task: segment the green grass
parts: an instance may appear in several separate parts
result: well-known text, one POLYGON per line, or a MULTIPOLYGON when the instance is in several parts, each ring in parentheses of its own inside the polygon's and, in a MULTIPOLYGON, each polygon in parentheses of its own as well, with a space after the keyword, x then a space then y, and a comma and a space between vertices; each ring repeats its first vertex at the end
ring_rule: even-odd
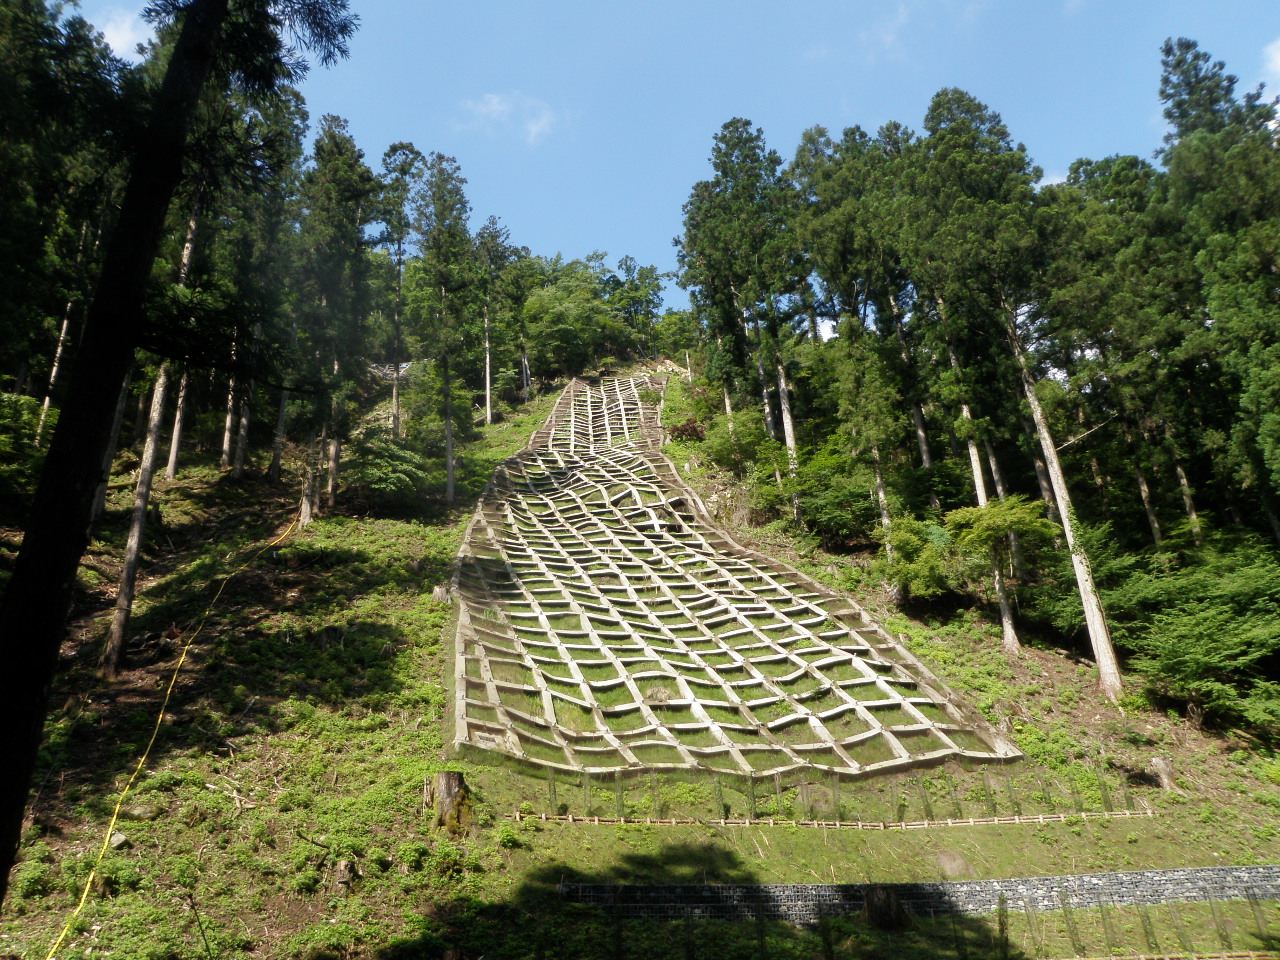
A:
MULTIPOLYGON (((128 806, 158 814, 120 823, 131 845, 111 854, 61 957, 191 958, 338 957, 383 960, 444 955, 610 957, 617 942, 628 957, 1003 957, 996 918, 915 924, 891 935, 846 917, 809 930, 782 924, 620 921, 563 901, 554 890, 563 879, 652 883, 933 881, 956 858, 977 878, 1275 861, 1280 762, 1257 744, 1199 731, 1143 702, 1127 702, 1123 714, 1093 698, 1091 671, 1052 651, 1031 648, 1016 665, 1002 659, 991 625, 970 614, 932 622, 881 616, 965 700, 1008 729, 1028 758, 1010 766, 950 764, 923 772, 834 783, 822 774, 749 783, 735 774, 581 779, 450 747, 451 607, 429 601, 432 587, 446 579, 467 518, 466 509, 425 522, 342 516, 321 519, 234 580, 195 647, 159 743, 128 806), (1158 817, 888 832, 797 828, 508 823, 503 817, 523 805, 533 813, 613 814, 706 817, 759 815, 924 820, 927 802, 936 817, 1028 814, 1151 805, 1158 817), (459 839, 435 830, 422 782, 442 767, 462 770, 475 793, 476 827, 459 839), (1162 792, 1140 778, 1154 754, 1173 756, 1188 796, 1162 792), (361 877, 345 894, 332 883, 339 859, 354 861, 361 877)), ((105 691, 92 674, 96 651, 90 642, 61 675, 42 759, 39 815, 25 835, 10 901, 0 919, 0 952, 42 958, 74 907, 119 790, 148 735, 170 658, 130 674, 132 683, 105 691)), ((152 564, 135 625, 140 636, 188 626, 206 608, 220 577, 248 559, 292 506, 283 494, 264 511, 265 487, 231 487, 205 466, 160 491, 179 551, 152 564)), ((1158 949, 1174 953, 1222 951, 1219 919, 1237 950, 1261 949, 1248 903, 1149 908, 1158 949)), ((1098 911, 1073 910, 1071 920, 1085 955, 1150 953, 1139 911, 1127 908, 1110 913, 1111 946, 1098 911)), ((1009 914, 1010 957, 1065 957, 1077 952, 1059 910, 1032 918, 1009 914)), ((475 471, 524 444, 515 417, 485 433, 463 459, 475 471)), ((827 725, 848 737, 865 729, 849 710, 827 725)), ((635 711, 604 718, 620 734, 645 723, 635 711)), ((888 758, 882 742, 852 750, 862 763, 888 758)), ((1280 932, 1280 912, 1271 902, 1260 906, 1273 938, 1280 932)), ((562 750, 525 740, 538 758, 564 762, 562 750)), ((710 745, 709 730, 680 731, 687 746, 710 745)), ((716 722, 744 722, 737 709, 709 707, 716 722)), ((676 762, 677 750, 659 745, 649 762, 676 762)), ((128 496, 122 477, 116 481, 116 510, 128 496)))

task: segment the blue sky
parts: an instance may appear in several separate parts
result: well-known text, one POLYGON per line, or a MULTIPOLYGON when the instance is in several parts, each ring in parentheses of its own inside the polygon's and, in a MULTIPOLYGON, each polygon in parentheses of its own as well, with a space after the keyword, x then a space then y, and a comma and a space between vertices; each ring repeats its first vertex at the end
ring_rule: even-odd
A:
MULTIPOLYGON (((1123 153, 1151 156, 1165 132, 1158 95, 1160 43, 1168 36, 1192 37, 1250 88, 1264 80, 1272 94, 1280 90, 1280 3, 1248 0, 858 0, 780 3, 761 0, 661 0, 624 4, 518 0, 441 3, 406 0, 350 0, 362 22, 348 60, 329 70, 315 68, 303 88, 313 120, 328 112, 342 116, 375 170, 387 145, 402 139, 458 158, 478 225, 491 213, 500 217, 516 242, 539 254, 581 257, 596 249, 674 270, 672 238, 681 232, 681 207, 695 181, 708 177, 711 139, 724 121, 742 115, 763 129, 770 145, 789 160, 803 130, 819 123, 836 133, 855 123, 871 131, 890 119, 918 129, 932 95, 942 87, 962 87, 997 110, 1049 179, 1062 178, 1073 159, 1123 153)), ((137 3, 124 0, 81 0, 81 11, 122 54, 145 35, 137 3)), ((676 307, 688 301, 672 285, 666 301, 676 307)))

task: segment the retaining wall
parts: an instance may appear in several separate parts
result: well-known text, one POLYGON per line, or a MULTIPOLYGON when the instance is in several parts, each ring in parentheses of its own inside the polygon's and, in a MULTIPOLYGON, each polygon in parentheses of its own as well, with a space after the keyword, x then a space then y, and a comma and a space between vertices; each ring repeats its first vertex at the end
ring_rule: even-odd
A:
MULTIPOLYGON (((1028 906, 1039 911, 1098 906, 1243 899, 1280 900, 1280 865, 1157 870, 996 880, 887 884, 908 912, 918 915, 984 915, 995 914, 1002 894, 1010 911, 1025 911, 1028 906)), ((565 899, 598 905, 618 917, 662 919, 751 919, 761 916, 803 924, 813 923, 824 917, 861 911, 867 884, 655 885, 561 884, 560 890, 565 899)))

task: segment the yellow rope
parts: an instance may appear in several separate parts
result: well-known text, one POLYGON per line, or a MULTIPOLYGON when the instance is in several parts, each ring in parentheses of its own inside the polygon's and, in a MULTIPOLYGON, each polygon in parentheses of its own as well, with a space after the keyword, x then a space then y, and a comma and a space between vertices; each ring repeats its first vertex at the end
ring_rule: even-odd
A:
POLYGON ((106 829, 103 842, 86 881, 77 906, 68 918, 61 932, 46 956, 46 960, 54 960, 54 955, 64 942, 74 922, 83 910, 98 869, 109 847, 124 801, 147 761, 163 724, 165 714, 180 671, 185 662, 190 648, 201 631, 230 580, 242 572, 268 550, 282 542, 291 533, 299 521, 295 518, 281 536, 266 545, 225 578, 202 615, 196 628, 184 643, 178 661, 174 667, 149 741, 118 799, 106 829))

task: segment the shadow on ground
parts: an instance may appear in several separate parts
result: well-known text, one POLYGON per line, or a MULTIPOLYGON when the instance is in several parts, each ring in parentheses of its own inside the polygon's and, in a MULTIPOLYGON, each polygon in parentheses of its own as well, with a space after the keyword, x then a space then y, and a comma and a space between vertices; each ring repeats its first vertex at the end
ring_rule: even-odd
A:
MULTIPOLYGON (((430 906, 420 918, 420 934, 374 951, 375 960, 605 960, 773 960, 777 958, 811 958, 815 960, 936 958, 1025 960, 1026 955, 1002 939, 996 924, 972 917, 917 918, 903 913, 889 894, 869 910, 827 917, 805 926, 757 915, 736 919, 711 919, 695 916, 691 907, 683 918, 637 918, 629 908, 575 902, 568 897, 574 884, 661 884, 686 886, 692 894, 709 884, 757 884, 756 875, 737 854, 713 843, 660 845, 650 852, 633 852, 592 872, 551 863, 529 874, 504 901, 490 903, 463 896, 430 906)), ((323 952, 312 960, 330 960, 323 952)))

